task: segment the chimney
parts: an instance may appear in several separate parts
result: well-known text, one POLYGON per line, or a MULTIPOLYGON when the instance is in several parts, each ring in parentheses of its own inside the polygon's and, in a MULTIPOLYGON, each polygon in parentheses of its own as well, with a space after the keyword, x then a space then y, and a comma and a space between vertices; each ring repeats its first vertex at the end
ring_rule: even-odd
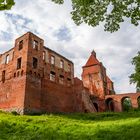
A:
POLYGON ((96 52, 94 50, 90 53, 95 56, 96 59, 96 52))

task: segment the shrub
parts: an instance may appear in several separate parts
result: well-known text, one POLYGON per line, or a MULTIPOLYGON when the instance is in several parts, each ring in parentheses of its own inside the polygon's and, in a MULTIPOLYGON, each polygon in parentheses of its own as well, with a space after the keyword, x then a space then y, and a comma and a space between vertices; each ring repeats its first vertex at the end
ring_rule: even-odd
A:
POLYGON ((15 111, 10 112, 14 115, 19 115, 19 113, 15 111))

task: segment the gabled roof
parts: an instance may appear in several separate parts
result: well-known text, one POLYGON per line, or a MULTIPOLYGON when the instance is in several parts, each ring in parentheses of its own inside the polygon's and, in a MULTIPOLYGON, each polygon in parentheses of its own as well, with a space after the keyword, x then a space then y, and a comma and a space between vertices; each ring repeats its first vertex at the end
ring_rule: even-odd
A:
POLYGON ((87 62, 84 67, 88 67, 89 66, 100 64, 100 63, 96 57, 95 55, 91 54, 87 62))

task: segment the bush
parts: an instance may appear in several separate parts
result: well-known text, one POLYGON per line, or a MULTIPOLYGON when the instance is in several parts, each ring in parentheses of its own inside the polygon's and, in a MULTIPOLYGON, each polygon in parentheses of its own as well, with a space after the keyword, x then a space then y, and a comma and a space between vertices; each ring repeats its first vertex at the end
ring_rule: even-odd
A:
POLYGON ((14 115, 18 115, 20 114, 15 111, 10 112, 14 115))

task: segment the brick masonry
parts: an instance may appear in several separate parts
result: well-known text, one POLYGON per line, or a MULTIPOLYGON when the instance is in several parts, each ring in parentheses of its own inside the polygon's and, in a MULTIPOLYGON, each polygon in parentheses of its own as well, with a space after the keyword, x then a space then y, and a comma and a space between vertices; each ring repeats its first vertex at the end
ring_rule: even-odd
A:
POLYGON ((109 101, 113 102, 113 111, 122 111, 122 100, 127 97, 130 97, 132 101, 132 106, 136 108, 138 107, 138 100, 137 100, 140 95, 140 93, 136 93, 116 95, 114 90, 113 83, 107 75, 106 70, 102 63, 96 58, 96 53, 93 51, 86 64, 83 68, 82 79, 74 78, 74 66, 72 62, 63 56, 52 50, 44 46, 44 40, 30 32, 28 32, 15 40, 15 46, 8 51, 0 55, 0 109, 7 111, 16 111, 21 114, 41 113, 50 112, 63 112, 67 113, 78 112, 98 112, 105 111, 111 108, 109 101))

